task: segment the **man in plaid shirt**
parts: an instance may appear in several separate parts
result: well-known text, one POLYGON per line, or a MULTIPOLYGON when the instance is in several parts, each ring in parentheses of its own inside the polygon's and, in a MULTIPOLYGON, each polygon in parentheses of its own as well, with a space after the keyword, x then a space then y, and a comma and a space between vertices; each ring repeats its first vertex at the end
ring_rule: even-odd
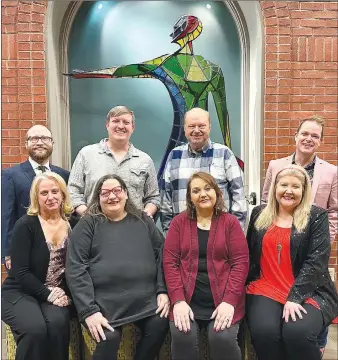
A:
POLYGON ((185 114, 185 121, 184 130, 188 143, 174 148, 170 153, 167 160, 161 185, 161 221, 163 230, 167 232, 172 218, 186 209, 186 193, 188 181, 192 174, 198 171, 204 171, 211 174, 215 179, 223 194, 225 204, 229 212, 238 218, 244 230, 244 227, 247 214, 247 209, 244 191, 243 174, 232 151, 227 146, 220 144, 211 142, 209 137, 211 128, 210 120, 210 116, 208 112, 199 108, 194 108, 185 114))

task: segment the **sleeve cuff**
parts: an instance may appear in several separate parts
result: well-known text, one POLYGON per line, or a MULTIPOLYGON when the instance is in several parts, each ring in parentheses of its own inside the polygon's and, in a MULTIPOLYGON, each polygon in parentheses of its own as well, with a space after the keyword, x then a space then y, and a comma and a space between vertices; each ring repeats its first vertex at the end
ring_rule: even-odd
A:
POLYGON ((97 312, 100 312, 100 308, 97 306, 95 305, 86 310, 82 311, 79 313, 79 317, 81 322, 85 322, 85 319, 90 316, 97 312))
POLYGON ((227 292, 224 297, 223 300, 223 302, 225 302, 233 306, 234 307, 238 306, 237 305, 239 296, 233 293, 229 292, 227 292))
POLYGON ((176 303, 178 301, 186 301, 184 294, 182 290, 183 289, 177 289, 170 293, 169 292, 169 297, 172 304, 176 303))

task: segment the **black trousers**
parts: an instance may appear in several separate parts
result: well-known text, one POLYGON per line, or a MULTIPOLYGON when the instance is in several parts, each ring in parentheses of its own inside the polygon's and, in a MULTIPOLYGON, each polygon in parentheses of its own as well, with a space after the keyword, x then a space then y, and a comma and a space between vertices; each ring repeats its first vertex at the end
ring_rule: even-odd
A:
POLYGON ((190 323, 191 329, 187 334, 175 327, 174 321, 170 321, 172 360, 199 360, 199 331, 204 325, 207 329, 209 347, 210 349, 210 355, 212 360, 241 360, 241 351, 238 344, 237 339, 239 324, 234 325, 221 331, 217 332, 213 331, 214 320, 210 321, 196 320, 190 323))
POLYGON ((14 336, 17 343, 16 360, 68 360, 69 333, 70 311, 70 307, 60 307, 47 303, 41 303, 36 298, 29 296, 24 296, 14 304, 2 298, 1 305, 2 320, 11 327, 14 336))
MULTIPOLYGON (((135 322, 135 324, 141 331, 142 335, 137 347, 134 360, 153 360, 157 355, 160 350, 163 343, 168 332, 168 318, 162 318, 158 315, 153 315, 155 316, 148 317, 135 322)), ((120 343, 122 332, 122 327, 115 327, 113 333, 105 328, 104 332, 106 336, 106 340, 98 343, 93 355, 92 360, 118 360, 117 355, 120 343)))
POLYGON ((287 324, 282 318, 283 305, 273 300, 263 296, 251 295, 247 295, 247 317, 253 345, 259 360, 320 360, 320 352, 317 346, 317 337, 323 327, 323 317, 321 311, 309 304, 302 305, 308 313, 306 314, 302 313, 303 319, 298 318, 294 323, 291 318, 287 324))

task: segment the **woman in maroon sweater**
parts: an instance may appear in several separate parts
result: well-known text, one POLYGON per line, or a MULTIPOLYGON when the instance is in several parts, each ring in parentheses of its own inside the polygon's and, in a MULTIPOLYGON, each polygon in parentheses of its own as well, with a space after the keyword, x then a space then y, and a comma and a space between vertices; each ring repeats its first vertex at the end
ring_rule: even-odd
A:
POLYGON ((188 183, 186 199, 187 203, 187 210, 174 218, 168 231, 164 246, 163 264, 168 293, 172 305, 170 313, 170 325, 172 340, 172 360, 198 360, 198 333, 202 326, 207 328, 210 351, 212 360, 223 360, 225 355, 227 360, 241 360, 241 353, 237 341, 237 336, 240 320, 244 317, 245 299, 245 281, 247 276, 249 258, 245 236, 237 219, 225 211, 222 193, 212 176, 203 172, 193 174, 188 183))

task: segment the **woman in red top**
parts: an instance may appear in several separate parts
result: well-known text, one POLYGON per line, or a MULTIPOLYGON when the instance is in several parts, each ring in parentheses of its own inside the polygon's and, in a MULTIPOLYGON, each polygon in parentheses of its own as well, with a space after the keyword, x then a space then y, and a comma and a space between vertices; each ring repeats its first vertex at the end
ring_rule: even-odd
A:
POLYGON ((309 178, 305 170, 297 165, 290 165, 278 172, 273 185, 270 189, 267 205, 259 206, 254 209, 251 216, 247 237, 250 255, 250 267, 247 290, 247 317, 254 347, 259 360, 319 360, 321 355, 317 345, 317 337, 323 327, 329 324, 338 312, 338 295, 328 273, 328 262, 330 251, 329 226, 327 211, 311 205, 311 186, 309 178))
POLYGON ((174 218, 168 231, 164 246, 164 270, 168 293, 172 305, 170 315, 170 325, 172 341, 172 360, 198 360, 198 332, 203 325, 207 328, 210 351, 212 360, 224 360, 226 355, 227 360, 241 360, 241 354, 237 341, 239 323, 244 315, 245 285, 248 269, 248 251, 245 237, 238 221, 235 217, 224 211, 224 206, 222 194, 213 177, 203 171, 194 174, 188 182, 186 199, 187 203, 187 210, 174 218))

